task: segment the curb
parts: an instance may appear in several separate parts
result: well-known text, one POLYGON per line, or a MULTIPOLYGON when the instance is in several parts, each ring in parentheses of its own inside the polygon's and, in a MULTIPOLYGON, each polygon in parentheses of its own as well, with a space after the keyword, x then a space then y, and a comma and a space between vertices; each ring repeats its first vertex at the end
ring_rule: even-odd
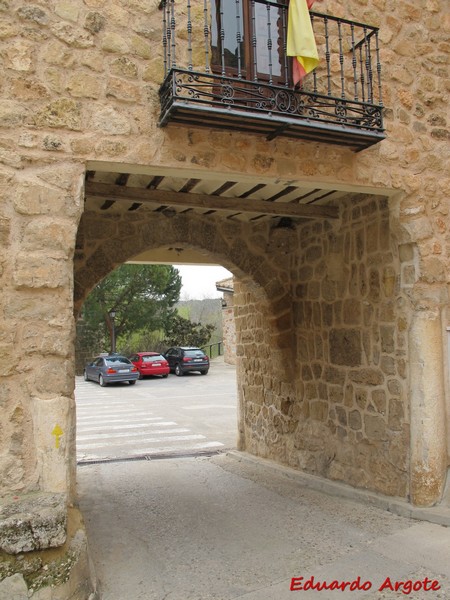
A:
POLYGON ((226 455, 240 462, 247 463, 283 476, 300 484, 304 487, 325 493, 334 496, 352 500, 387 511, 402 517, 414 519, 420 521, 425 521, 450 528, 450 507, 438 506, 427 508, 415 507, 401 498, 389 497, 355 488, 342 483, 324 479, 298 471, 290 467, 283 466, 267 459, 261 458, 236 450, 229 450, 226 455))

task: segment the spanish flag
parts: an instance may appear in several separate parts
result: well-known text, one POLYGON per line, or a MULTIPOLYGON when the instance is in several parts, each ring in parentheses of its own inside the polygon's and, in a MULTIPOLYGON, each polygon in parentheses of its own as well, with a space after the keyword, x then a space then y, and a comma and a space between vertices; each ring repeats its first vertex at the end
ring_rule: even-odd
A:
POLYGON ((314 34, 311 23, 309 11, 315 0, 290 0, 289 5, 288 20, 287 43, 287 56, 294 56, 293 65, 293 76, 294 86, 301 84, 305 75, 313 70, 318 65, 319 61, 314 34))

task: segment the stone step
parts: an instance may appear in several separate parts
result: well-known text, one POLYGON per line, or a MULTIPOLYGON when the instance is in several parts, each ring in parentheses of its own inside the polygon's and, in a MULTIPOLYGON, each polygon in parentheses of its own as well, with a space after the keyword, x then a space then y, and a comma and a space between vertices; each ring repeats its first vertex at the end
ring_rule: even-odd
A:
POLYGON ((62 546, 66 539, 67 515, 67 499, 65 494, 36 492, 23 495, 8 496, 0 499, 0 549, 11 554, 15 554, 54 547, 62 546))

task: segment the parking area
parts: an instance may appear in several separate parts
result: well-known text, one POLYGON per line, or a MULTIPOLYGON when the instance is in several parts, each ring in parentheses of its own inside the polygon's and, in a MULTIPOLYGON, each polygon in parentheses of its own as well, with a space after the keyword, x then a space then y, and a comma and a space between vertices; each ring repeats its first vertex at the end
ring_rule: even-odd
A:
POLYGON ((77 406, 77 462, 126 459, 133 457, 208 453, 233 448, 236 443, 237 420, 236 407, 237 397, 235 367, 225 364, 221 358, 212 361, 209 373, 205 376, 192 372, 181 377, 171 374, 166 378, 150 377, 137 381, 133 387, 123 382, 102 387, 91 381, 85 382, 82 377, 77 377, 75 394, 77 406))

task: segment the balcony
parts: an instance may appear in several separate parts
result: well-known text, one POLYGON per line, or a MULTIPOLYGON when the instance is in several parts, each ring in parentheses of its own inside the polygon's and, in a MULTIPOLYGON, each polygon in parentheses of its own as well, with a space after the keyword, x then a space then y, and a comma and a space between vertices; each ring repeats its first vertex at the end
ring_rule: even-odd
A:
POLYGON ((163 127, 171 123, 236 131, 263 135, 269 140, 281 136, 344 146, 360 151, 384 139, 381 71, 377 27, 310 11, 310 16, 320 60, 318 67, 304 78, 300 87, 292 84, 292 57, 286 57, 288 13, 288 0, 161 0, 165 78, 160 89, 161 112, 159 124, 163 127))

